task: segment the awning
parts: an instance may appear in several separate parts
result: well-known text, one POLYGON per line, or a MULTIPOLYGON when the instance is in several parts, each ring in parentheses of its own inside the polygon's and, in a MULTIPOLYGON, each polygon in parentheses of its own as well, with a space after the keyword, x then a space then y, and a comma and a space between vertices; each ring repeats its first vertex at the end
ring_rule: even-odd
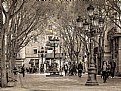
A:
MULTIPOLYGON (((54 59, 54 53, 47 53, 45 56, 46 59, 54 59)), ((63 57, 62 54, 63 53, 55 53, 55 59, 59 59, 63 57)))
POLYGON ((39 63, 39 59, 30 59, 29 64, 34 64, 34 61, 37 65, 39 63))

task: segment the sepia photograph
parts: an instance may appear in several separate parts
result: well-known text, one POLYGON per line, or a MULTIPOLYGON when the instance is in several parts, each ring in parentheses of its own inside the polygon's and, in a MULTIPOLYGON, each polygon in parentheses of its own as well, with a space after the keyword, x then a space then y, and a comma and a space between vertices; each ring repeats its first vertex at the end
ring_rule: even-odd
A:
POLYGON ((121 0, 0 0, 0 91, 121 91, 121 0))

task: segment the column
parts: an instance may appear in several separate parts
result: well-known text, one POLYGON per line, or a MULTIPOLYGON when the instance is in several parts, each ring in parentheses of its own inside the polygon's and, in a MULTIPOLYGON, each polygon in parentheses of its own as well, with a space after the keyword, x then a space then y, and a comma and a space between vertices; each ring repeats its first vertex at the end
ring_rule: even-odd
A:
POLYGON ((121 37, 119 37, 119 47, 118 51, 119 55, 118 53, 119 57, 118 60, 119 58, 118 62, 118 66, 117 64, 118 70, 118 71, 121 75, 121 55, 120 57, 121 53, 121 37))

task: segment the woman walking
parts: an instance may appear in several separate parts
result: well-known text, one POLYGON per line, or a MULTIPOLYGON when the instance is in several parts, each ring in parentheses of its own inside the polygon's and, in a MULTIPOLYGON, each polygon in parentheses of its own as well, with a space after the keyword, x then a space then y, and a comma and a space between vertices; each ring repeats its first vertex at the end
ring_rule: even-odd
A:
POLYGON ((65 77, 67 75, 68 69, 68 65, 66 65, 68 64, 64 65, 65 77))
POLYGON ((106 81, 108 76, 107 71, 107 62, 105 61, 103 61, 102 70, 102 75, 104 84, 106 81))

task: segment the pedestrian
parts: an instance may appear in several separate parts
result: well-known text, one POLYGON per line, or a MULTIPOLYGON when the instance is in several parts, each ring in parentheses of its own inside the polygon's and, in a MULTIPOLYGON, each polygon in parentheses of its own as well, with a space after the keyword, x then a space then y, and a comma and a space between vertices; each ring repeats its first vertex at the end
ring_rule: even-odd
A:
POLYGON ((116 65, 115 61, 113 59, 110 63, 111 68, 110 71, 111 76, 113 79, 114 76, 116 65))
POLYGON ((107 62, 105 61, 103 61, 102 70, 102 75, 104 84, 105 83, 107 79, 107 62))
POLYGON ((68 69, 68 65, 66 64, 64 65, 65 77, 67 75, 68 69))
POLYGON ((78 65, 78 76, 81 77, 82 75, 83 67, 81 61, 78 65))
POLYGON ((41 64, 40 69, 40 73, 44 73, 44 64, 41 64))
POLYGON ((110 75, 110 72, 111 72, 110 69, 111 71, 111 67, 110 64, 107 64, 107 79, 110 75))
POLYGON ((70 61, 68 64, 69 73, 67 74, 72 75, 72 71, 71 73, 72 65, 70 61))
POLYGON ((17 81, 17 73, 18 71, 16 65, 13 69, 14 79, 14 81, 17 81))
POLYGON ((32 72, 32 67, 29 67, 29 70, 31 74, 32 72))
POLYGON ((77 75, 77 66, 75 62, 73 62, 72 69, 73 75, 77 75))
POLYGON ((26 68, 26 72, 29 73, 30 72, 29 68, 26 68))
POLYGON ((25 70, 24 63, 21 69, 23 76, 24 78, 25 76, 25 70))

